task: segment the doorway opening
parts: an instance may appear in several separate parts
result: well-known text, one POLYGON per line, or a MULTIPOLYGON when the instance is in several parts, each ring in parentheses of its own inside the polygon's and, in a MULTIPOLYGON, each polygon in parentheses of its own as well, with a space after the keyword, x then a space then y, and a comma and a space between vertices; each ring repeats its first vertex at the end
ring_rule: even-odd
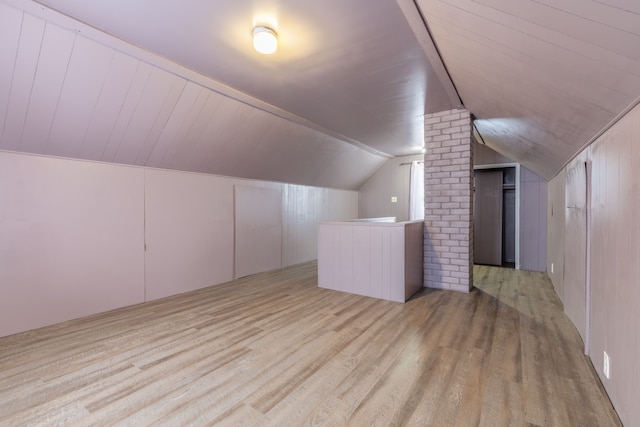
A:
POLYGON ((505 164, 503 165, 489 165, 474 168, 474 263, 478 264, 499 266, 519 269, 519 164, 505 164))

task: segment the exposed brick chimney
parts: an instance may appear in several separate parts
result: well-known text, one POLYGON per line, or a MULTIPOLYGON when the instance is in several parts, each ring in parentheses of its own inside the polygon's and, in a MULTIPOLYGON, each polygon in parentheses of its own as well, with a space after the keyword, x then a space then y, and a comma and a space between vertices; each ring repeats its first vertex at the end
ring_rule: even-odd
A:
POLYGON ((468 111, 456 109, 425 115, 425 218, 424 241, 424 286, 432 288, 469 292, 473 286, 473 174, 471 116, 468 111))

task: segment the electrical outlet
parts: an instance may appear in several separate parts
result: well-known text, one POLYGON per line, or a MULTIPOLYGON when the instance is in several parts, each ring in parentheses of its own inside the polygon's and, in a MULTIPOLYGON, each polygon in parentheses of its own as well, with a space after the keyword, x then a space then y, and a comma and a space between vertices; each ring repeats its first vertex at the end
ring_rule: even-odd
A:
POLYGON ((555 273, 554 272, 554 264, 552 261, 551 266, 551 274, 555 273))
POLYGON ((397 203, 397 201, 398 201, 396 196, 392 196, 391 198, 391 202, 393 203, 397 203))
POLYGON ((610 360, 608 355, 606 351, 604 351, 603 366, 603 372, 606 378, 609 379, 610 377, 610 360))

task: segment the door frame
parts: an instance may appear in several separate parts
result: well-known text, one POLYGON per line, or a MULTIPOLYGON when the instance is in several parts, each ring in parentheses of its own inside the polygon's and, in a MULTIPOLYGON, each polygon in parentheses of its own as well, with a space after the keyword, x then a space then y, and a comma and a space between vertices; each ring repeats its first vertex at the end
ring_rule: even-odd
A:
MULTIPOLYGON (((514 167, 516 172, 516 181, 515 185, 516 189, 516 204, 515 208, 516 212, 515 217, 515 256, 516 260, 515 265, 515 270, 520 270, 520 184, 521 186, 520 180, 521 172, 519 163, 502 163, 498 164, 478 165, 473 166, 474 173, 477 170, 497 169, 501 169, 514 167)), ((475 189, 475 181, 474 183, 474 191, 475 189)))

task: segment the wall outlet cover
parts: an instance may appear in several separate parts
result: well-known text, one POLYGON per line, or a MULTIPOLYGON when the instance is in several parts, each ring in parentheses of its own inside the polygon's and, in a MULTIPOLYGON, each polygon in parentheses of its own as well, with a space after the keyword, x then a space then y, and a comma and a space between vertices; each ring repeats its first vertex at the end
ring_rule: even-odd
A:
POLYGON ((603 372, 606 378, 609 379, 610 377, 610 360, 608 355, 606 351, 604 351, 603 364, 603 372))
POLYGON ((391 198, 391 202, 393 203, 397 203, 397 201, 398 201, 396 196, 392 196, 391 198))

